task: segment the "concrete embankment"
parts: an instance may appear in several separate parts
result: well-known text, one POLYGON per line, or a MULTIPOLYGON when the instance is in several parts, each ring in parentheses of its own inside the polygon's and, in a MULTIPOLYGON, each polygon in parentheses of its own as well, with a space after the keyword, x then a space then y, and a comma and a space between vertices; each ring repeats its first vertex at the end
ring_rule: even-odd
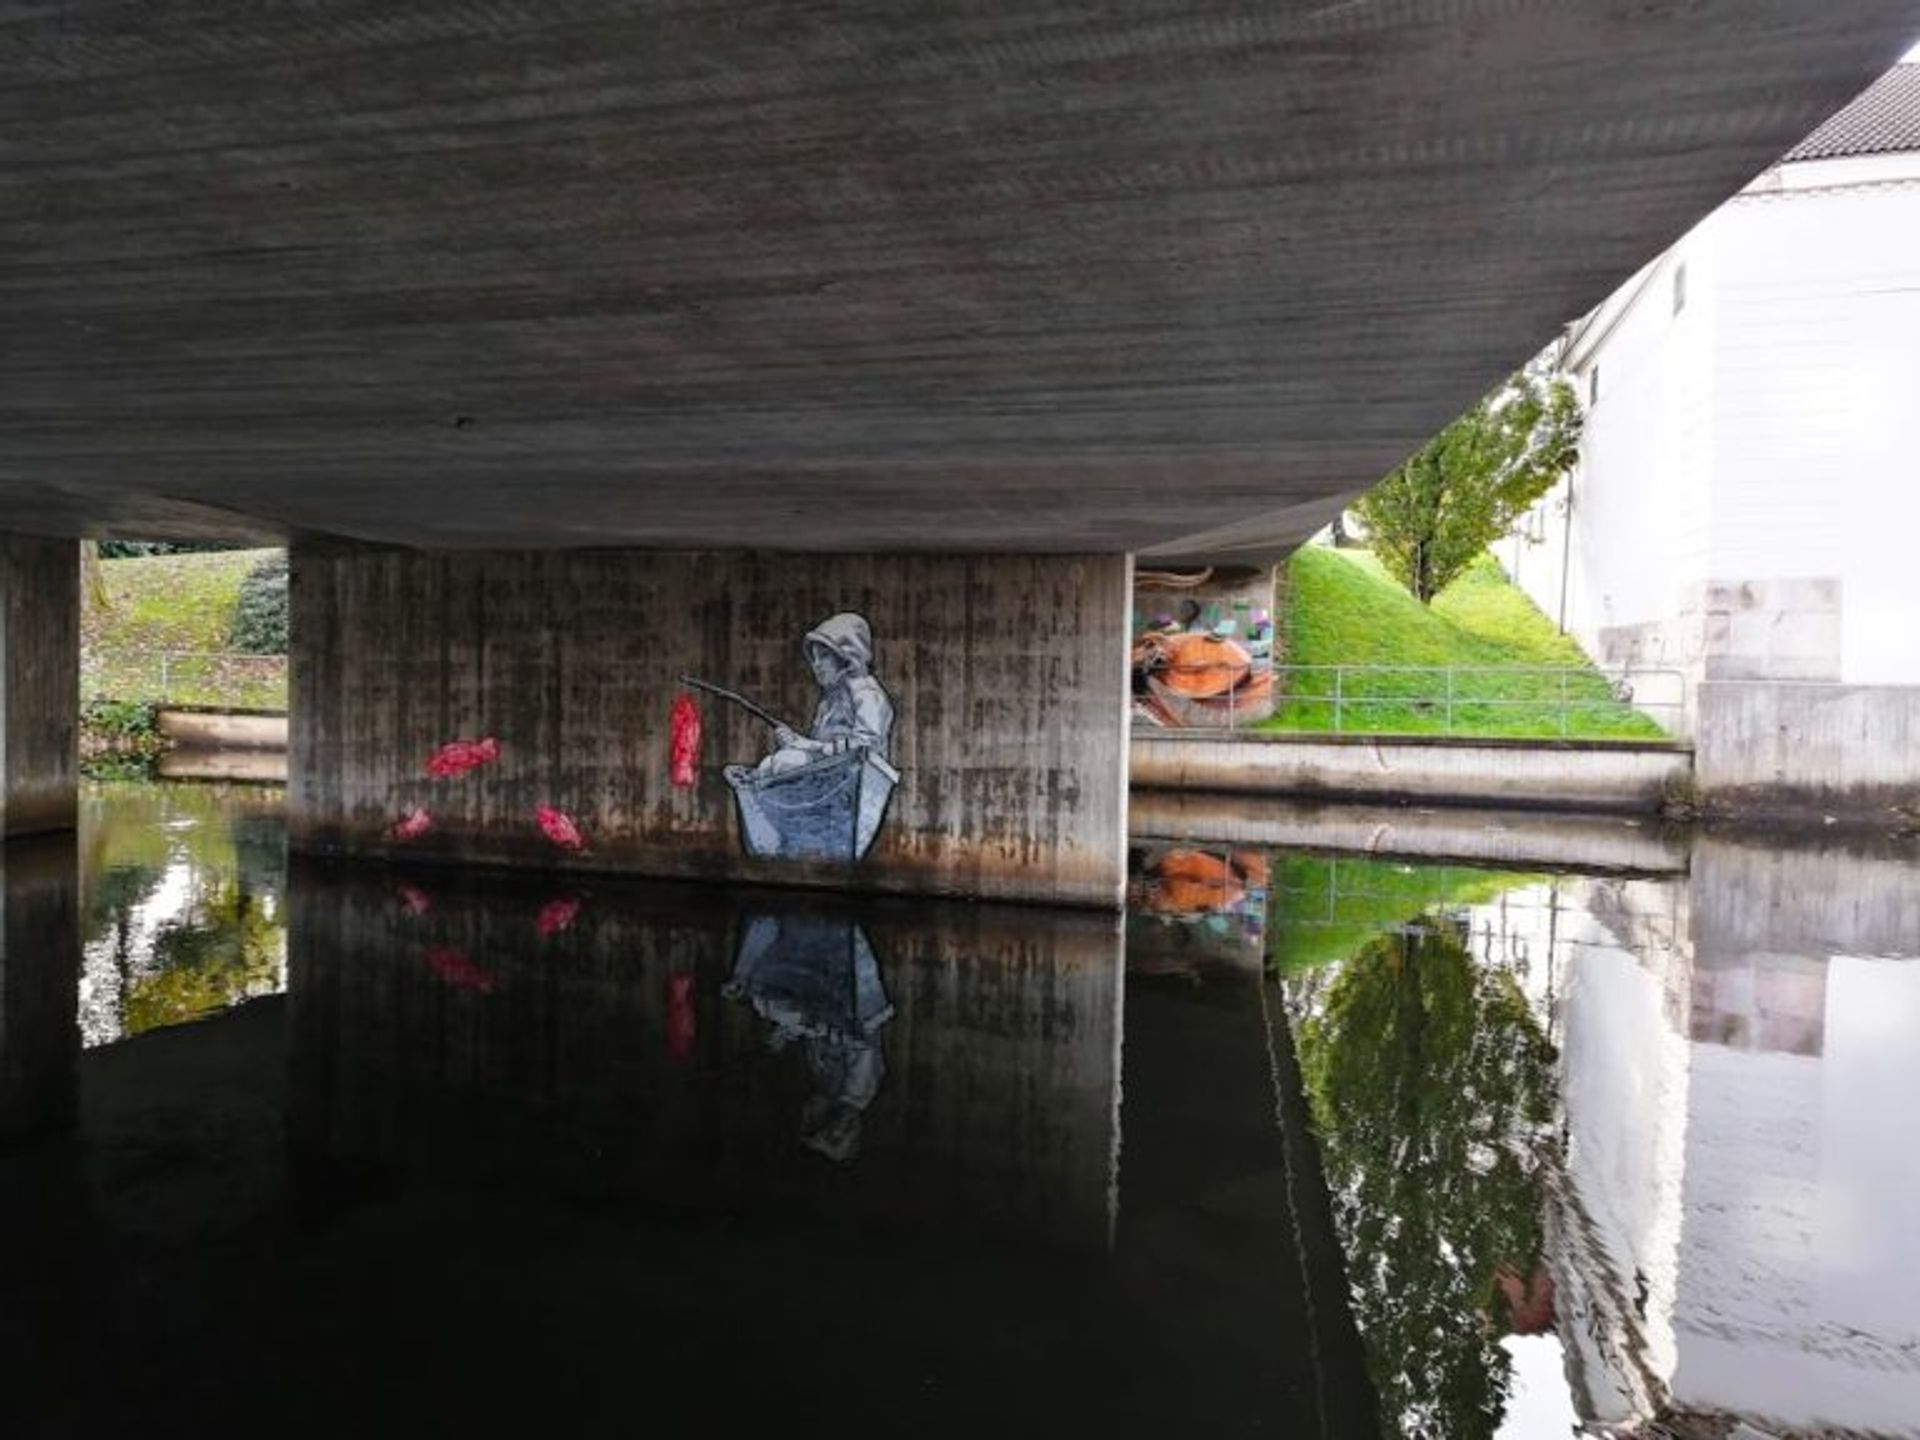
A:
POLYGON ((285 784, 288 776, 288 716, 284 713, 257 711, 228 711, 182 707, 162 709, 156 717, 156 727, 171 747, 160 758, 157 768, 160 779, 219 780, 285 784))
POLYGON ((1646 875, 1684 874, 1688 861, 1688 834, 1684 828, 1657 818, 1630 815, 1318 801, 1267 795, 1188 794, 1173 791, 1137 790, 1132 796, 1128 829, 1136 839, 1301 850, 1322 850, 1533 869, 1570 869, 1646 875))
POLYGON ((155 722, 161 736, 180 749, 286 751, 289 731, 288 716, 283 712, 205 709, 194 707, 161 708, 155 722))
POLYGON ((1670 742, 1618 742, 1283 734, 1240 735, 1136 731, 1130 739, 1130 778, 1135 791, 1163 789, 1364 800, 1654 813, 1692 792, 1692 754, 1687 746, 1670 742))

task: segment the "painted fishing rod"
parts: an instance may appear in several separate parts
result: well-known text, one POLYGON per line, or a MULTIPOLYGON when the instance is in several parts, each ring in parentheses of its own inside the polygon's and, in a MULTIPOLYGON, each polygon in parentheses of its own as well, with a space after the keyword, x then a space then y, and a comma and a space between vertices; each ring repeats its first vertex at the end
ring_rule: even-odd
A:
POLYGON ((790 728, 785 722, 764 708, 733 691, 688 675, 679 676, 681 684, 704 691, 737 704, 765 722, 775 727, 790 728))

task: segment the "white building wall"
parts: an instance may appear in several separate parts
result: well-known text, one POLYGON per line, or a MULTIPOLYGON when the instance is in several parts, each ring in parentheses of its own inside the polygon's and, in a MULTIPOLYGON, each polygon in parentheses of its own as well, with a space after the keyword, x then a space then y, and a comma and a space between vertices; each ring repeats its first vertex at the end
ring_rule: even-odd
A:
POLYGON ((1700 648, 1699 598, 1710 575, 1714 438, 1715 221, 1711 217, 1608 301, 1568 360, 1586 413, 1581 464, 1571 478, 1547 495, 1496 550, 1496 557, 1545 614, 1563 624, 1604 668, 1686 668, 1700 648), (1684 303, 1674 311, 1675 285, 1684 286, 1684 303))
POLYGON ((1911 178, 1835 188, 1797 188, 1811 179, 1827 183, 1890 173, 1887 158, 1788 168, 1782 187, 1747 194, 1715 215, 1720 235, 1711 550, 1710 575, 1725 584, 1759 587, 1746 605, 1731 595, 1726 630, 1718 639, 1732 677, 1818 679, 1860 684, 1920 684, 1920 603, 1916 602, 1915 536, 1920 534, 1920 156, 1899 157, 1911 178))
POLYGON ((1574 333, 1567 361, 1585 398, 1598 371, 1598 402, 1590 405, 1569 528, 1563 491, 1548 496, 1495 553, 1548 616, 1561 614, 1564 554, 1566 627, 1598 663, 1611 668, 1682 670, 1689 713, 1678 729, 1701 746, 1695 775, 1703 795, 1735 804, 1868 809, 1900 798, 1920 763, 1903 740, 1920 717, 1920 568, 1913 553, 1920 530, 1920 152, 1791 164, 1766 174, 1613 296, 1574 333), (1859 741, 1878 757, 1860 774, 1820 762, 1791 724, 1776 740, 1808 763, 1775 765, 1757 780, 1735 762, 1753 746, 1737 719, 1751 699, 1806 702, 1805 681, 1842 685, 1867 720, 1859 741), (1674 308, 1674 275, 1685 266, 1685 304, 1674 308))

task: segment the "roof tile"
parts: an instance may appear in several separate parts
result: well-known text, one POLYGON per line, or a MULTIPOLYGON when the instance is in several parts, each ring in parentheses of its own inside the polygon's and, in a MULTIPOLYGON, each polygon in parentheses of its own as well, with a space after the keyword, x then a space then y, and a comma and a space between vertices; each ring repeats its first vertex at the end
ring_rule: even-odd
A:
POLYGON ((1783 156, 1784 162, 1864 155, 1920 149, 1920 64, 1901 64, 1895 66, 1783 156))

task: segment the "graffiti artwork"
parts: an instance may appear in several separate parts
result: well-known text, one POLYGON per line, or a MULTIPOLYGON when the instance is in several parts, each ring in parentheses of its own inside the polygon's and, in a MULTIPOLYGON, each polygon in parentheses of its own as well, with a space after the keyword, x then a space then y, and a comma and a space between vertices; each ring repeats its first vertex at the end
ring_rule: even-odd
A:
POLYGON ((755 857, 853 862, 863 858, 877 834, 900 774, 888 760, 895 711, 890 696, 873 674, 873 640, 867 619, 849 612, 831 616, 804 637, 803 654, 821 693, 809 728, 804 732, 736 693, 685 676, 685 682, 739 704, 770 726, 770 751, 756 764, 729 764, 723 772, 735 795, 745 851, 755 857))
POLYGON ((1273 711, 1275 683, 1272 572, 1210 569, 1190 575, 1142 571, 1136 577, 1133 623, 1134 715, 1150 724, 1173 728, 1230 728, 1268 717, 1273 711))

